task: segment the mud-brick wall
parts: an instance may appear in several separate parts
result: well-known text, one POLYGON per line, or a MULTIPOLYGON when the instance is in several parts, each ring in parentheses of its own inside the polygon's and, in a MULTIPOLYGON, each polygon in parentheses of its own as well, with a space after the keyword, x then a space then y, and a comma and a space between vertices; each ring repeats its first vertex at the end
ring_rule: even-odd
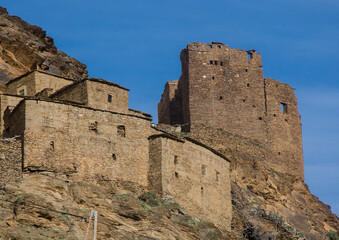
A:
POLYGON ((147 184, 148 161, 149 157, 148 152, 148 138, 150 129, 150 122, 148 119, 80 107, 67 104, 46 101, 26 100, 24 105, 18 106, 25 109, 24 154, 24 170, 31 169, 72 173, 81 178, 91 179, 97 176, 103 177, 107 179, 112 179, 130 181, 146 186, 147 184))
POLYGON ((22 175, 22 157, 21 142, 20 140, 12 139, 8 139, 0 138, 0 183, 1 183, 14 180, 21 177, 22 175))
POLYGON ((183 142, 163 136, 159 136, 152 140, 150 152, 150 161, 154 163, 150 164, 157 168, 152 173, 153 181, 160 181, 154 185, 158 191, 160 184, 161 188, 160 193, 166 195, 168 194, 188 212, 192 215, 205 219, 214 223, 220 228, 230 230, 231 216, 232 209, 231 205, 230 186, 230 173, 229 162, 206 148, 192 142, 188 141, 183 142))

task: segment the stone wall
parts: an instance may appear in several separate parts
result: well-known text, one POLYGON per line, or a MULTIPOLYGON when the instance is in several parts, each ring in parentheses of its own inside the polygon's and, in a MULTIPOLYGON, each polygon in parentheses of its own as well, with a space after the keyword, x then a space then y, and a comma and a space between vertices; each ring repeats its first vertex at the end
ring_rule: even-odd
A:
POLYGON ((215 127, 221 127, 225 129, 230 130, 234 133, 254 138, 264 140, 263 134, 264 124, 263 120, 265 109, 263 79, 260 54, 256 53, 251 53, 252 58, 248 59, 246 51, 242 50, 234 49, 222 44, 205 44, 195 43, 190 45, 183 51, 187 51, 189 75, 186 81, 188 81, 190 123, 195 123, 209 125, 215 127))
MULTIPOLYGON (((35 75, 36 89, 36 93, 40 92, 44 89, 46 88, 50 88, 53 89, 53 93, 54 92, 63 87, 73 83, 75 81, 74 80, 61 77, 61 76, 50 74, 43 72, 39 71, 35 71, 34 73, 35 75)), ((30 95, 33 96, 35 95, 30 95)))
POLYGON ((51 88, 55 91, 65 86, 73 83, 73 80, 63 78, 59 76, 39 71, 35 71, 31 72, 10 81, 6 84, 8 89, 7 90, 7 94, 20 95, 20 90, 24 90, 24 96, 33 96, 46 88, 51 88))
POLYGON ((232 214, 230 187, 229 162, 210 150, 200 145, 187 140, 183 141, 163 135, 150 136, 150 186, 159 193, 165 195, 171 195, 177 203, 179 203, 184 209, 192 215, 199 216, 214 223, 222 229, 230 230, 232 214))
POLYGON ((212 42, 211 44, 191 43, 181 52, 182 74, 178 82, 176 94, 168 94, 167 88, 159 104, 159 123, 174 124, 198 125, 222 129, 231 133, 258 140, 268 148, 277 153, 276 162, 283 163, 286 167, 295 169, 295 173, 303 178, 304 174, 303 169, 301 131, 301 126, 296 99, 293 89, 287 85, 271 79, 263 79, 261 55, 253 50, 248 51, 231 48, 221 43, 212 42), (280 110, 281 103, 288 107, 288 111, 282 114, 280 110), (172 105, 175 101, 175 107, 167 107, 172 105), (177 111, 182 111, 179 115, 177 111))
POLYGON ((1 138, 0 141, 0 183, 6 182, 8 181, 12 181, 22 176, 22 158, 21 141, 18 139, 7 139, 1 138))
POLYGON ((5 127, 4 129, 5 116, 5 112, 8 107, 11 109, 14 109, 17 104, 25 97, 22 96, 18 96, 3 94, 1 94, 0 97, 0 130, 2 135, 6 134, 4 133, 5 127))
POLYGON ((110 82, 104 81, 100 79, 95 79, 91 80, 87 80, 88 98, 88 106, 93 108, 111 111, 126 113, 128 112, 128 92, 129 90, 118 85, 110 82))
MULTIPOLYGON (((221 127, 237 134, 259 139, 264 140, 264 137, 262 133, 265 128, 265 124, 263 120, 265 111, 263 72, 261 68, 262 64, 260 54, 253 51, 249 52, 243 50, 233 49, 223 44, 213 44, 191 43, 181 52, 182 70, 182 75, 179 81, 180 90, 183 101, 183 120, 182 124, 191 123, 203 124, 215 127, 221 127)), ((162 119, 163 114, 160 112, 159 123, 168 123, 168 120, 162 119)), ((171 97, 170 101, 175 97, 171 97)))
POLYGON ((7 91, 6 93, 14 95, 19 95, 20 90, 24 90, 24 95, 33 96, 37 93, 36 89, 35 74, 36 73, 32 72, 12 80, 7 83, 7 91))
POLYGON ((267 105, 267 115, 266 119, 267 129, 267 145, 274 154, 273 163, 285 172, 289 172, 297 175, 304 176, 303 157, 302 140, 301 121, 297 106, 297 99, 294 93, 294 89, 288 85, 272 79, 266 78, 265 82, 267 105))
POLYGON ((88 105, 88 103, 87 82, 85 80, 81 80, 74 83, 70 85, 68 85, 60 89, 56 92, 50 96, 51 98, 64 101, 68 101, 86 105, 88 105))
POLYGON ((128 89, 121 87, 118 85, 104 80, 98 79, 86 79, 67 86, 61 89, 57 92, 51 96, 52 98, 65 101, 70 101, 82 104, 92 108, 104 110, 124 113, 128 113, 128 89))
POLYGON ((147 139, 150 134, 150 119, 146 118, 137 117, 130 115, 92 109, 60 102, 31 99, 26 99, 23 103, 19 104, 17 108, 13 110, 12 120, 17 119, 14 113, 24 112, 24 129, 17 126, 18 130, 11 132, 17 134, 21 130, 24 140, 24 170, 32 170, 51 171, 72 173, 76 176, 89 179, 93 177, 98 176, 108 179, 114 179, 130 181, 146 186, 147 184, 148 162, 149 158, 148 151, 149 148, 147 139))
POLYGON ((158 105, 158 112, 159 118, 163 123, 170 124, 179 124, 183 121, 182 117, 182 104, 181 97, 178 90, 178 85, 179 81, 170 81, 165 84, 164 94, 163 92, 161 99, 161 100, 158 105))

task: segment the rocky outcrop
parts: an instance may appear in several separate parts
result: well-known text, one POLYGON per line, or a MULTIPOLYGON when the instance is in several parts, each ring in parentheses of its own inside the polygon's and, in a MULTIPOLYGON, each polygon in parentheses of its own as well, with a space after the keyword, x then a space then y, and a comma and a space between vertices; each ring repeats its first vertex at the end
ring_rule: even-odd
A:
POLYGON ((39 27, 30 24, 22 20, 18 17, 9 15, 5 8, 0 7, 0 83, 4 83, 27 72, 38 69, 73 79, 82 79, 88 76, 86 65, 69 56, 63 52, 57 49, 52 38, 46 35, 46 32, 39 27))

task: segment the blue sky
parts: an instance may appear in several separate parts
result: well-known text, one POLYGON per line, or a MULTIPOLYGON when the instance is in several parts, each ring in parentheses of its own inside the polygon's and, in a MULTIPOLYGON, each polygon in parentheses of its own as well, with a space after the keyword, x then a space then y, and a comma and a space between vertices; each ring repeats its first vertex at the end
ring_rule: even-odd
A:
POLYGON ((48 0, 0 0, 0 5, 7 8, 10 14, 19 16, 28 22, 42 27, 54 40, 57 48, 86 64, 91 77, 98 77, 115 82, 130 89, 130 107, 150 113, 157 119, 156 108, 166 81, 178 79, 181 71, 179 55, 182 48, 186 47, 187 43, 198 41, 208 43, 212 41, 222 42, 234 48, 247 49, 255 49, 262 54, 264 75, 289 84, 296 89, 300 113, 302 117, 305 170, 305 180, 312 192, 324 202, 331 205, 333 212, 339 213, 339 140, 339 81, 338 76, 339 60, 339 0, 216 0, 211 2, 198 0, 142 0, 127 0, 123 1, 107 0, 60 0, 56 1, 48 0))

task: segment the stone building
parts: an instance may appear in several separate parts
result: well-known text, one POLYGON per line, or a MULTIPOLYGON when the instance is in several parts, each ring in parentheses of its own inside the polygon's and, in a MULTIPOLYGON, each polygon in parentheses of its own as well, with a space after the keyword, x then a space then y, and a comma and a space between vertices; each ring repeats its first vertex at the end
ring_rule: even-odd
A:
POLYGON ((232 218, 230 209, 232 209, 231 202, 231 198, 230 175, 229 177, 230 167, 229 160, 219 153, 208 147, 190 138, 181 139, 165 134, 150 135, 150 165, 149 180, 152 191, 165 195, 169 194, 184 208, 196 216, 205 216, 203 218, 215 223, 219 227, 223 229, 231 229, 231 222, 228 220, 232 218))
MULTIPOLYGON (((1 89, 0 100, 1 129, 3 137, 12 138, 16 136, 20 141, 15 143, 22 146, 16 148, 14 157, 10 157, 1 162, 0 167, 12 169, 16 177, 30 172, 41 171, 62 173, 83 179, 102 179, 133 182, 160 194, 170 195, 188 212, 196 216, 210 220, 223 229, 230 230, 230 226, 232 214, 230 184, 230 165, 229 160, 219 153, 207 146, 192 139, 176 137, 168 133, 159 130, 151 125, 152 115, 128 108, 128 89, 111 82, 94 78, 75 81, 40 71, 35 70, 10 81, 1 89)), ((12 179, 0 169, 0 178, 12 179)), ((5 149, 11 149, 13 144, 5 145, 5 149)))
POLYGON ((182 69, 182 74, 179 80, 167 82, 161 99, 158 105, 158 113, 159 123, 184 126, 185 131, 200 131, 194 125, 220 128, 229 132, 260 141, 274 154, 269 161, 277 166, 279 171, 292 173, 304 179, 301 126, 301 121, 297 106, 297 100, 294 93, 294 89, 288 85, 269 78, 264 78, 263 73, 261 55, 254 50, 247 51, 231 48, 224 44, 217 42, 206 44, 197 42, 188 44, 182 51, 180 56, 182 69))

